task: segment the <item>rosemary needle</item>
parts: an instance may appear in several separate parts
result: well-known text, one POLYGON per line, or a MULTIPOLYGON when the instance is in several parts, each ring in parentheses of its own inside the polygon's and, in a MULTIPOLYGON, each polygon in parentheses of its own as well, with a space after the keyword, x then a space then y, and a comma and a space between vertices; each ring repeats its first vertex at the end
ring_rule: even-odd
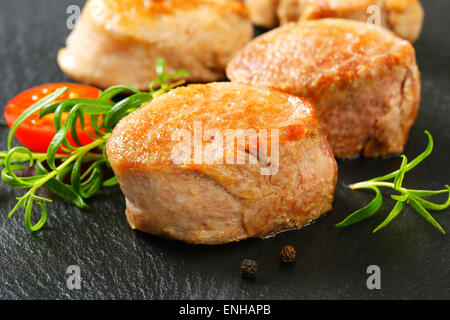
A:
POLYGON ((425 151, 412 161, 408 163, 407 157, 402 155, 402 163, 400 169, 389 174, 366 181, 353 184, 349 186, 352 190, 363 189, 369 189, 376 192, 376 197, 366 206, 350 215, 341 222, 336 225, 336 227, 345 227, 364 220, 374 215, 381 207, 383 200, 379 187, 391 188, 399 194, 390 196, 396 201, 396 204, 385 220, 379 226, 373 230, 373 234, 385 227, 401 213, 407 203, 426 220, 443 234, 447 234, 444 230, 427 210, 442 211, 450 207, 450 189, 450 185, 445 185, 446 189, 434 191, 432 190, 420 190, 408 189, 402 186, 404 178, 406 173, 414 168, 430 155, 433 149, 433 139, 429 131, 424 131, 428 138, 428 145, 425 151), (443 204, 438 204, 427 201, 423 198, 445 193, 449 194, 447 201, 443 204))
POLYGON ((106 179, 104 174, 107 169, 111 172, 105 150, 105 145, 115 126, 122 118, 141 107, 145 103, 175 87, 184 84, 183 80, 170 84, 170 79, 184 75, 188 71, 182 70, 170 75, 164 75, 164 60, 160 59, 156 63, 157 77, 150 85, 150 92, 141 92, 128 86, 115 86, 103 91, 97 99, 84 98, 80 99, 69 99, 53 102, 67 91, 67 87, 59 89, 40 100, 26 110, 14 123, 8 135, 7 151, 0 152, 0 166, 5 167, 1 173, 1 179, 10 186, 29 190, 22 196, 17 198, 17 202, 9 214, 9 218, 22 207, 25 209, 25 226, 32 231, 37 231, 43 227, 47 218, 47 211, 44 203, 53 201, 37 195, 37 191, 43 186, 67 202, 82 208, 88 207, 85 200, 93 196, 103 187, 112 187, 118 184, 116 177, 106 179), (56 133, 51 142, 46 153, 34 153, 22 146, 12 148, 14 135, 20 125, 38 111, 40 117, 49 114, 54 114, 54 126, 56 133), (92 130, 89 134, 93 141, 89 145, 82 146, 77 135, 77 124, 84 130, 85 114, 90 116, 92 130), (41 217, 37 223, 33 225, 31 217, 35 202, 41 210, 41 217), (15 172, 27 170, 26 163, 34 169, 35 174, 27 177, 18 177, 15 172), (131 92, 130 96, 116 103, 112 100, 122 94, 131 92), (66 137, 70 133, 76 145, 71 144, 66 137), (58 150, 63 150, 66 154, 58 154, 58 150), (86 170, 82 171, 85 166, 89 166, 86 170), (62 116, 67 113, 67 117, 62 116))

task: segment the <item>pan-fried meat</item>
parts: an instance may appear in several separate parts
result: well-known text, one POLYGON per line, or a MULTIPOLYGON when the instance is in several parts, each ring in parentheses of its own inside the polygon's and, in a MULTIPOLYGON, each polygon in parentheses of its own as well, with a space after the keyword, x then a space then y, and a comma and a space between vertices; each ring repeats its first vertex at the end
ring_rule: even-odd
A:
POLYGON ((363 21, 368 21, 374 23, 379 19, 379 23, 384 27, 393 31, 403 38, 413 42, 419 37, 422 27, 424 15, 423 9, 419 0, 245 0, 248 7, 251 19, 256 25, 270 28, 284 23, 327 18, 339 18, 363 21))
POLYGON ((224 77, 224 72, 226 65, 236 51, 242 47, 251 39, 253 32, 244 4, 237 0, 89 0, 84 8, 79 22, 67 41, 67 47, 59 51, 58 60, 61 70, 77 80, 104 88, 119 84, 129 85, 142 90, 147 89, 151 81, 155 79, 155 66, 157 58, 165 58, 167 74, 182 69, 189 69, 188 81, 197 82, 210 82, 224 77))
POLYGON ((253 237, 261 237, 284 230, 303 226, 331 209, 337 176, 337 166, 325 136, 320 131, 313 106, 306 100, 275 91, 231 83, 213 83, 205 85, 192 85, 176 89, 159 97, 119 122, 107 144, 107 155, 125 196, 127 205, 126 213, 129 223, 134 229, 195 244, 221 244, 253 237), (191 149, 191 143, 180 149, 180 142, 191 140, 199 143, 191 149), (199 144, 203 151, 198 159, 195 150, 199 144), (177 139, 179 132, 187 133, 189 138, 177 139), (241 162, 237 161, 241 155, 247 161, 241 162), (233 146, 225 141, 236 141, 233 146), (193 150, 192 156, 186 156, 193 150))
POLYGON ((301 97, 309 98, 316 107, 321 126, 326 134, 336 156, 342 158, 352 158, 362 153, 368 157, 383 156, 402 152, 411 128, 415 121, 420 102, 420 74, 416 63, 415 50, 409 42, 401 39, 385 29, 357 21, 338 19, 323 19, 298 23, 290 23, 263 35, 254 40, 238 53, 228 66, 227 71, 228 77, 233 81, 263 87, 272 88, 301 97))

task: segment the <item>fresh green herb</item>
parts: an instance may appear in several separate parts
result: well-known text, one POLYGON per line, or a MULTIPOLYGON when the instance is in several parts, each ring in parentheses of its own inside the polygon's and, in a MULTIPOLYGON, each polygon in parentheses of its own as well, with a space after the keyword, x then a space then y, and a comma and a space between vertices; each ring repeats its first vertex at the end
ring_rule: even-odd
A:
POLYGON ((390 196, 396 201, 396 204, 388 216, 372 233, 375 233, 386 226, 401 213, 407 203, 413 208, 426 220, 439 230, 443 234, 447 234, 427 210, 440 211, 450 208, 450 185, 445 185, 446 189, 436 191, 408 189, 402 186, 405 174, 414 168, 430 155, 433 149, 433 140, 431 135, 428 131, 424 131, 428 137, 428 145, 425 151, 412 161, 408 163, 407 157, 402 155, 402 161, 400 169, 387 175, 351 185, 349 187, 354 190, 359 189, 369 189, 376 192, 376 196, 373 201, 363 208, 350 215, 336 226, 339 227, 345 227, 364 220, 374 215, 381 207, 383 200, 379 187, 384 187, 391 188, 400 194, 390 196), (449 193, 449 199, 443 204, 436 204, 423 199, 424 198, 445 193, 449 193), (387 181, 394 180, 391 182, 387 181))
POLYGON ((52 102, 66 92, 68 87, 60 89, 42 99, 30 107, 19 117, 10 130, 8 137, 8 151, 0 152, 0 165, 5 168, 1 173, 2 180, 9 185, 16 188, 29 189, 22 197, 17 198, 18 202, 10 212, 9 218, 22 206, 25 210, 25 226, 32 231, 36 231, 42 228, 47 218, 47 211, 44 203, 53 201, 37 195, 37 191, 43 186, 67 202, 82 208, 88 208, 85 200, 93 196, 103 187, 109 187, 117 185, 116 177, 105 179, 105 172, 110 169, 105 152, 105 145, 113 129, 120 119, 141 107, 145 103, 175 87, 183 84, 184 80, 173 83, 169 83, 170 79, 184 75, 188 71, 182 70, 170 75, 164 75, 164 60, 159 59, 156 66, 157 74, 157 79, 150 84, 150 92, 140 92, 128 86, 115 86, 103 91, 97 99, 68 99, 56 102, 52 102), (13 147, 13 139, 16 131, 22 123, 40 109, 40 117, 49 114, 54 114, 54 125, 56 133, 48 148, 47 153, 34 153, 24 147, 13 147), (84 130, 84 115, 90 115, 92 130, 89 134, 93 140, 89 145, 82 146, 77 135, 77 123, 84 130), (36 202, 41 210, 41 218, 33 226, 31 216, 36 202), (26 177, 18 177, 15 172, 27 170, 26 163, 35 170, 35 175, 26 177), (122 94, 132 95, 116 103, 111 100, 122 94), (70 132, 76 145, 72 145, 65 136, 70 132), (68 113, 66 120, 62 121, 64 113, 68 113), (58 150, 62 150, 67 154, 57 154, 58 150))

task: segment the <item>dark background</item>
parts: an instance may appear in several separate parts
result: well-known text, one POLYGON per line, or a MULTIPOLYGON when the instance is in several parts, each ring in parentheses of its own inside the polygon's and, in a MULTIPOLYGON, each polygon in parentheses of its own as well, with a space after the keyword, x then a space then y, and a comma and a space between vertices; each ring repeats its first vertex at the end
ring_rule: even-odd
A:
MULTIPOLYGON (((345 185, 390 172, 401 165, 398 156, 387 159, 361 159, 339 162, 340 174, 333 211, 312 225, 301 230, 286 232, 268 240, 254 239, 223 246, 194 246, 166 240, 131 230, 124 216, 125 202, 119 189, 107 190, 90 201, 91 210, 83 211, 57 200, 48 206, 49 214, 46 226, 39 232, 31 233, 24 227, 23 212, 18 212, 11 220, 6 217, 22 192, 13 189, 0 182, 0 298, 7 299, 286 299, 429 299, 450 299, 450 236, 443 236, 411 209, 407 208, 389 227, 372 236, 371 231, 385 218, 393 204, 387 198, 381 211, 373 218, 344 230, 335 229, 334 224, 369 201, 373 195, 363 192, 352 192, 345 185), (255 282, 240 280, 239 267, 242 258, 253 258, 259 260, 260 270, 255 282), (367 267, 374 264, 380 266, 382 274, 382 290, 369 291, 366 286, 367 267), (71 265, 81 266, 82 290, 68 290, 66 286, 66 268, 71 265), (294 244, 298 253, 297 263, 290 266, 280 265, 277 254, 284 244, 294 244)), ((70 80, 57 68, 56 55, 70 31, 66 27, 67 5, 84 3, 76 0, 0 0, 0 104, 3 109, 9 99, 25 89, 45 83, 70 80)), ((440 190, 449 181, 450 125, 450 0, 422 0, 426 13, 424 31, 416 44, 418 63, 422 73, 423 99, 417 123, 412 130, 405 154, 411 159, 426 148, 425 128, 435 137, 435 151, 425 162, 407 175, 406 186, 440 190)), ((450 232, 450 210, 434 215, 443 228, 450 232)), ((0 128, 0 149, 5 149, 7 129, 2 118, 0 128)))

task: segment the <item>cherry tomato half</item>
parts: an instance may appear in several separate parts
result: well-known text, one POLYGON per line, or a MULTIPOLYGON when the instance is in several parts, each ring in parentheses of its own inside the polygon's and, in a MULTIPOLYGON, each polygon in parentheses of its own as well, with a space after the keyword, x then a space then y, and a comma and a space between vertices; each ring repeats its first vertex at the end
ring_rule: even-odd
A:
MULTIPOLYGON (((69 86, 69 90, 54 101, 76 98, 98 98, 100 94, 100 90, 93 87, 84 85, 67 83, 55 83, 53 84, 47 84, 32 88, 21 93, 11 100, 7 105, 4 114, 7 123, 10 128, 21 114, 32 105, 39 100, 61 88, 69 86)), ((26 147, 34 152, 42 153, 46 153, 50 143, 56 133, 53 125, 54 115, 49 114, 39 119, 39 111, 38 111, 21 124, 15 133, 15 137, 26 147)), ((92 140, 87 133, 93 131, 90 125, 90 116, 85 114, 85 127, 82 131, 79 122, 77 132, 80 142, 84 145, 89 144, 92 140)), ((67 138, 72 145, 76 145, 69 132, 67 138)), ((63 115, 63 121, 65 120, 63 115)))

